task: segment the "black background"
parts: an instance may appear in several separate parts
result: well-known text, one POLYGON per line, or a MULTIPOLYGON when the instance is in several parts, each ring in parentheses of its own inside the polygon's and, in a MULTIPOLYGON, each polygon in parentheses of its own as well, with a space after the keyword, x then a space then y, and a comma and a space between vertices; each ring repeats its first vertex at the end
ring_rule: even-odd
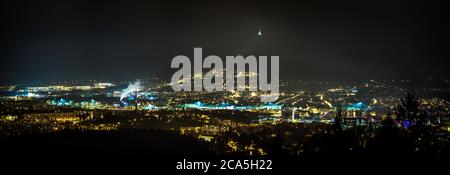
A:
POLYGON ((353 80, 419 78, 431 76, 443 78, 450 77, 448 69, 449 25, 448 1, 440 0, 433 1, 419 0, 375 0, 361 1, 357 0, 329 1, 324 0, 278 1, 146 1, 69 0, 61 1, 54 0, 19 1, 2 1, 1 20, 0 83, 5 84, 23 82, 39 82, 84 79, 115 80, 133 80, 137 78, 162 76, 169 77, 175 70, 170 69, 170 63, 173 57, 180 54, 192 57, 194 47, 202 47, 205 55, 214 54, 222 57, 239 54, 250 55, 280 56, 281 79, 334 80, 353 80), (256 34, 261 27, 264 36, 258 39, 256 34))

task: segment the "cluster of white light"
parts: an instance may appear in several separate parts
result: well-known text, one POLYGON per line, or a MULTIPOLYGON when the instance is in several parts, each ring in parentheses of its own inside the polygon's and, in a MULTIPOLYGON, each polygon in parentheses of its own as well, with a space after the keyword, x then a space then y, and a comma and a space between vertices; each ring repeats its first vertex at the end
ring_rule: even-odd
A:
POLYGON ((120 98, 121 101, 123 101, 121 100, 130 94, 134 92, 136 92, 142 90, 143 87, 142 86, 140 81, 138 80, 137 79, 135 83, 130 83, 127 88, 122 90, 120 98))

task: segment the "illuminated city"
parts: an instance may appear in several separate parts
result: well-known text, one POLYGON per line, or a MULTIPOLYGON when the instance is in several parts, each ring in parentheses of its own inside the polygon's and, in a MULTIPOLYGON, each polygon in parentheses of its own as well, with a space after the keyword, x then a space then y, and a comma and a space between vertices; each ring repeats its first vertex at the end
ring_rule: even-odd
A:
MULTIPOLYGON (((348 145, 350 151, 364 152, 369 145, 374 141, 387 120, 393 119, 394 128, 409 131, 416 120, 401 120, 398 105, 407 94, 403 86, 414 81, 441 82, 448 88, 414 89, 416 93, 421 95, 417 102, 417 110, 424 111, 424 125, 433 128, 435 134, 439 136, 435 142, 436 146, 433 154, 438 154, 446 149, 450 130, 450 105, 447 97, 450 90, 446 79, 428 79, 421 80, 379 81, 372 80, 355 83, 323 82, 311 82, 303 81, 283 82, 282 91, 278 100, 272 103, 261 103, 255 92, 173 92, 167 82, 157 79, 119 83, 103 82, 85 82, 32 85, 18 85, 2 87, 3 93, 1 107, 1 129, 3 135, 14 136, 41 133, 51 133, 71 130, 80 132, 126 130, 130 129, 141 130, 160 130, 191 137, 198 141, 206 144, 212 152, 219 154, 236 154, 255 155, 278 154, 270 152, 274 148, 268 147, 267 142, 282 138, 281 150, 290 155, 303 155, 309 151, 308 140, 330 132, 336 132, 336 120, 340 120, 339 125, 343 132, 359 129, 364 130, 359 141, 348 145)), ((417 144, 411 152, 430 149, 417 144)))

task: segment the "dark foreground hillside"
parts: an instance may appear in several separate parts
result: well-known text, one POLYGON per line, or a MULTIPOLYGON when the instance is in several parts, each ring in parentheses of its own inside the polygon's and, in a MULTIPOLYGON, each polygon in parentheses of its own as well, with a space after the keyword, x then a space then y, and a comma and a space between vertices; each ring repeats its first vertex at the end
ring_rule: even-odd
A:
POLYGON ((0 137, 0 150, 6 150, 0 153, 4 155, 68 155, 120 155, 174 155, 197 154, 201 155, 210 153, 207 145, 188 136, 183 136, 170 132, 155 130, 121 130, 119 131, 89 131, 85 132, 71 131, 66 131, 44 134, 39 134, 5 137, 7 136, 0 137))

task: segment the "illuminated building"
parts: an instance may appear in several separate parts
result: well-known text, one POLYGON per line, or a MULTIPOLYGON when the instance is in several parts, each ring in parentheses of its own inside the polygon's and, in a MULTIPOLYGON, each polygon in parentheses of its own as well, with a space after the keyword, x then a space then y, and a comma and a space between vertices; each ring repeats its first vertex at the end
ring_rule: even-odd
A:
POLYGON ((291 122, 294 122, 295 120, 295 114, 296 108, 293 108, 292 111, 291 122))
POLYGON ((72 123, 76 123, 82 120, 78 116, 77 117, 75 113, 38 113, 36 114, 24 114, 23 117, 25 121, 33 121, 38 123, 49 122, 54 122, 63 123, 67 122, 72 123))

